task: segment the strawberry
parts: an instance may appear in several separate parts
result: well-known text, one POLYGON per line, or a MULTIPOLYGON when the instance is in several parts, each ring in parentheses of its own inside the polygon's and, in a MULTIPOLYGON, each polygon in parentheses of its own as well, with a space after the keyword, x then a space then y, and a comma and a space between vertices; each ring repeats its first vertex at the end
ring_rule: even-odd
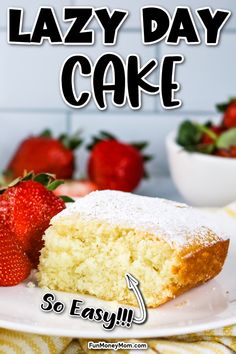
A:
POLYGON ((225 111, 223 121, 223 125, 227 128, 231 128, 236 127, 236 100, 233 100, 228 106, 225 111))
POLYGON ((65 183, 59 186, 54 192, 57 196, 64 195, 66 195, 73 198, 82 197, 90 193, 90 192, 98 190, 98 186, 96 184, 89 180, 82 179, 80 180, 71 180, 65 181, 65 183))
POLYGON ((25 171, 32 171, 36 174, 45 172, 55 174, 57 178, 68 179, 72 177, 74 171, 75 159, 73 150, 80 145, 81 141, 77 135, 69 139, 66 135, 62 135, 57 139, 53 138, 49 131, 45 131, 39 136, 33 136, 24 140, 17 149, 8 166, 6 172, 11 174, 12 178, 16 178, 23 175, 25 171))
POLYGON ((4 199, 2 195, 0 195, 0 215, 1 219, 0 222, 4 222, 5 224, 9 224, 9 207, 8 202, 4 199))
POLYGON ((215 154, 216 156, 221 157, 229 157, 227 158, 231 157, 230 154, 229 150, 225 149, 218 149, 215 154))
POLYGON ((217 105, 216 107, 219 112, 224 113, 223 121, 222 124, 225 129, 236 127, 236 97, 233 97, 228 100, 229 101, 217 105))
POLYGON ((216 153, 217 156, 231 158, 236 158, 236 146, 232 145, 234 146, 232 146, 228 149, 218 149, 216 153))
POLYGON ((230 149, 231 157, 236 158, 236 146, 234 145, 230 147, 230 149))
MULTIPOLYGON (((213 138, 208 134, 206 133, 204 133, 201 139, 201 143, 204 144, 213 144, 214 142, 213 138)), ((222 127, 212 125, 212 126, 209 127, 209 130, 216 134, 216 136, 219 136, 223 131, 222 127)))
POLYGON ((129 192, 134 190, 145 175, 144 164, 145 161, 151 158, 148 156, 143 156, 140 150, 146 146, 146 143, 134 144, 129 144, 119 141, 113 136, 102 131, 100 138, 94 138, 93 144, 89 146, 91 152, 88 164, 88 173, 91 180, 97 185, 99 189, 109 189, 120 190, 129 192))
POLYGON ((2 214, 1 213, 0 230, 0 286, 11 286, 16 285, 25 280, 29 275, 32 267, 30 262, 27 256, 20 245, 14 237, 10 230, 2 218, 2 214))
POLYGON ((39 253, 43 245, 42 235, 49 225, 51 218, 65 208, 65 204, 63 200, 55 195, 51 190, 59 184, 49 175, 39 175, 35 176, 30 174, 21 179, 18 179, 13 185, 4 190, 1 196, 1 203, 7 203, 8 207, 8 223, 11 231, 20 243, 23 249, 27 254, 34 266, 37 266, 39 257, 39 253), (48 190, 45 186, 46 185, 50 190, 48 190))

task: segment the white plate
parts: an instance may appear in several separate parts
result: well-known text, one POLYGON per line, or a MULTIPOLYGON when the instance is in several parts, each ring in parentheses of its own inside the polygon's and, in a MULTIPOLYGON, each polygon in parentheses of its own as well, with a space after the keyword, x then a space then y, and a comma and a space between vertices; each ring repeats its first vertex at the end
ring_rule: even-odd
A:
POLYGON ((117 326, 113 331, 106 331, 102 328, 102 324, 70 317, 68 311, 72 299, 85 299, 86 305, 105 308, 115 311, 118 307, 118 303, 105 302, 88 296, 68 294, 69 293, 53 292, 59 299, 66 303, 67 307, 65 311, 61 314, 47 313, 42 312, 40 308, 41 300, 46 291, 36 287, 31 289, 24 284, 9 288, 0 288, 0 327, 27 332, 50 335, 89 338, 139 338, 176 335, 189 333, 216 328, 227 325, 236 324, 236 283, 235 279, 236 263, 236 236, 231 238, 231 243, 228 257, 223 270, 220 275, 211 281, 178 297, 174 300, 156 309, 148 310, 148 321, 142 325, 133 325, 131 329, 125 329, 117 326))

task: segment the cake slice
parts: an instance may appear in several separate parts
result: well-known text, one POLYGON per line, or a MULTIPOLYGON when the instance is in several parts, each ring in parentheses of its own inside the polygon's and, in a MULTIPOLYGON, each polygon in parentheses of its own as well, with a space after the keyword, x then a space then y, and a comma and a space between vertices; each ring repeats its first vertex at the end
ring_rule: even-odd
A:
POLYGON ((38 277, 39 286, 51 289, 93 295, 104 300, 115 300, 124 304, 137 305, 136 299, 132 291, 128 289, 125 279, 125 273, 129 273, 139 280, 141 289, 148 307, 156 307, 189 289, 207 281, 217 275, 221 270, 227 254, 229 240, 225 240, 207 227, 199 212, 185 205, 158 198, 145 197, 123 192, 106 190, 94 192, 72 204, 52 219, 51 224, 44 235, 45 245, 41 253, 38 277))

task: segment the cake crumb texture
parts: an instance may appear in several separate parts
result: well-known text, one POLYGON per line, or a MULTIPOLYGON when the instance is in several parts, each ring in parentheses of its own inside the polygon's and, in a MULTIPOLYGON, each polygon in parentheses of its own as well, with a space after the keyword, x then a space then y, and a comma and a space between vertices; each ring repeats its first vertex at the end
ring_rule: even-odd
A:
POLYGON ((197 220, 191 216, 192 209, 184 205, 156 198, 140 197, 129 193, 105 191, 92 193, 78 201, 54 218, 44 237, 45 245, 41 253, 38 277, 39 285, 51 289, 93 295, 99 298, 136 306, 137 302, 133 292, 128 289, 125 279, 125 273, 129 273, 139 280, 141 289, 148 307, 156 307, 185 291, 216 276, 222 268, 227 252, 229 241, 221 238, 208 228, 203 225, 201 220, 197 220))

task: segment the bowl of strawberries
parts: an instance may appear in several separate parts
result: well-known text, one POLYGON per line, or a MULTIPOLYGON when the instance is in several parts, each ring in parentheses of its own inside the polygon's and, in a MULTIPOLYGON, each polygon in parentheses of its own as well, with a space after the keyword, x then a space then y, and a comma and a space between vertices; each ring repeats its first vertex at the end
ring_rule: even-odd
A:
POLYGON ((178 130, 169 134, 166 140, 166 144, 169 166, 172 178, 176 186, 180 193, 188 203, 196 206, 211 207, 216 207, 223 206, 231 202, 236 200, 236 98, 232 98, 228 102, 216 106, 218 110, 224 114, 219 124, 214 124, 210 121, 202 125, 197 122, 186 120, 179 126, 178 130))

